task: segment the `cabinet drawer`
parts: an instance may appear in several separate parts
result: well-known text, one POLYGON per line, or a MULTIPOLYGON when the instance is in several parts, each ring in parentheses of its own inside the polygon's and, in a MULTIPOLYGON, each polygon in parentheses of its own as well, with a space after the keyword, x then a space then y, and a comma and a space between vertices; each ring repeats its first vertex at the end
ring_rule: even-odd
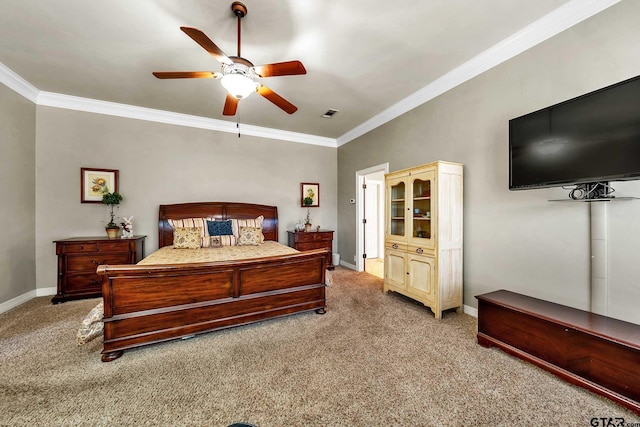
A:
POLYGON ((98 265, 105 264, 129 264, 129 253, 113 253, 109 254, 105 253, 95 253, 90 255, 68 256, 66 268, 67 272, 90 270, 95 271, 98 265))
POLYGON ((68 275, 66 278, 66 283, 65 290, 67 293, 82 292, 90 292, 101 293, 101 276, 94 274, 82 274, 80 275, 68 275))
POLYGON ((99 251, 104 252, 129 252, 129 241, 125 240, 112 240, 114 241, 102 242, 98 242, 98 247, 99 251))
POLYGON ((435 252, 433 248, 422 246, 408 245, 406 249, 408 253, 416 255, 435 256, 435 252))
POLYGON ((407 245, 405 244, 394 243, 390 242, 386 242, 385 245, 385 249, 390 250, 396 250, 403 251, 407 251, 407 245))
POLYGON ((332 240, 331 236, 325 233, 311 232, 304 233, 296 233, 295 238, 295 242, 312 242, 321 241, 332 240))
POLYGON ((321 242, 309 242, 307 243, 297 243, 296 245, 296 249, 300 251, 305 251, 315 249, 329 248, 328 247, 325 243, 321 242))
POLYGON ((77 253, 94 252, 98 251, 98 243, 94 242, 85 243, 68 243, 62 246, 62 251, 65 253, 77 253))

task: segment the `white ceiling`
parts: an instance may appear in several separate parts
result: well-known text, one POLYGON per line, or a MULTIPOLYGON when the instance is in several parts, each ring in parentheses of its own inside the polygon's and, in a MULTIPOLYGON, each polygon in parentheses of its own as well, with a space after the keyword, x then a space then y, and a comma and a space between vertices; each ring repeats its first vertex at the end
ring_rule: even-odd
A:
MULTIPOLYGON (((291 116, 256 94, 239 102, 238 119, 244 124, 335 139, 360 134, 384 120, 424 101, 428 89, 439 83, 442 91, 458 84, 454 73, 466 68, 490 67, 508 58, 499 58, 500 48, 528 37, 532 45, 618 1, 616 0, 408 0, 400 2, 379 0, 244 0, 249 12, 242 22, 242 55, 256 65, 298 59, 306 66, 307 75, 265 78, 260 81, 300 108, 291 116), (328 108, 340 110, 331 120, 320 117, 328 108), (541 33, 540 40, 531 36, 533 29, 541 33)), ((157 80, 151 71, 220 71, 220 64, 178 28, 188 26, 200 29, 229 56, 236 54, 236 19, 230 10, 231 0, 0 0, 0 63, 40 91, 186 114, 235 123, 236 118, 222 116, 225 93, 218 80, 208 79, 157 80)), ((467 71, 463 80, 481 71, 467 71)))

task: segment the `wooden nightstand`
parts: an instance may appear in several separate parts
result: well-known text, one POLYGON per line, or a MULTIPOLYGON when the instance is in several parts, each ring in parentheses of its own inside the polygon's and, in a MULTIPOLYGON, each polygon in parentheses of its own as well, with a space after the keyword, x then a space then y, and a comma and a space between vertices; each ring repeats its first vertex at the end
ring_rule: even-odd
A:
POLYGON ((96 274, 97 266, 103 264, 135 264, 144 257, 144 241, 146 236, 135 236, 131 238, 109 239, 105 237, 79 237, 54 241, 58 258, 57 294, 52 298, 52 303, 57 304, 72 299, 90 298, 102 296, 102 278, 96 274))
POLYGON ((330 249, 327 255, 327 269, 332 271, 335 267, 332 263, 332 251, 333 231, 329 230, 320 230, 318 231, 302 232, 288 231, 288 246, 292 247, 297 250, 302 251, 314 249, 326 248, 330 249))

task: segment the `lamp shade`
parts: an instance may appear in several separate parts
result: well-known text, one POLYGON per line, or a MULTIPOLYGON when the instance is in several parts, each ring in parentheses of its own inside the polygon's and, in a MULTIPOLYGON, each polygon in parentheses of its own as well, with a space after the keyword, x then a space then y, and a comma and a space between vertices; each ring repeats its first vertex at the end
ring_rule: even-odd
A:
POLYGON ((228 93, 237 98, 240 99, 244 98, 250 95, 251 93, 256 91, 256 83, 251 79, 242 74, 238 73, 231 73, 229 74, 225 74, 221 79, 221 83, 224 88, 228 91, 228 93))

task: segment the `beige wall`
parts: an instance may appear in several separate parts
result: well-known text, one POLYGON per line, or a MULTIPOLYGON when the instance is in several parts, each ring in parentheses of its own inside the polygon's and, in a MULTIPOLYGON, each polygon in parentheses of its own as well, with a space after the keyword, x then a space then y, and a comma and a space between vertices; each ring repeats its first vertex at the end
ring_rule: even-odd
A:
POLYGON ((29 292, 35 290, 35 188, 35 107, 33 103, 4 86, 0 86, 0 222, 4 225, 0 242, 0 304, 29 292))
MULTIPOLYGON (((391 171, 437 160, 461 162, 465 164, 464 304, 476 307, 475 295, 503 288, 584 309, 589 309, 590 258, 589 205, 582 203, 551 203, 547 199, 566 198, 568 192, 560 189, 543 189, 513 192, 508 191, 508 120, 518 116, 640 74, 640 27, 636 24, 640 11, 640 2, 625 1, 533 48, 528 51, 338 149, 338 210, 340 249, 343 259, 351 261, 355 252, 355 206, 347 202, 355 196, 355 171, 389 161, 391 171)), ((640 313, 636 306, 640 298, 640 252, 637 248, 640 237, 640 205, 639 201, 611 203, 609 207, 609 315, 640 324, 640 313)), ((640 181, 614 184, 620 195, 640 196, 640 181)))
POLYGON ((36 251, 38 288, 56 286, 56 260, 53 240, 77 236, 102 236, 109 216, 107 207, 101 204, 80 204, 80 167, 118 169, 120 176, 119 189, 124 198, 117 214, 121 216, 134 215, 134 233, 147 235, 146 254, 157 249, 157 217, 159 204, 206 201, 232 201, 274 205, 278 207, 280 242, 286 244, 286 234, 307 211, 300 207, 300 182, 316 182, 320 184, 320 207, 310 211, 314 223, 328 229, 336 228, 337 149, 296 143, 212 131, 47 107, 37 107, 36 251))

